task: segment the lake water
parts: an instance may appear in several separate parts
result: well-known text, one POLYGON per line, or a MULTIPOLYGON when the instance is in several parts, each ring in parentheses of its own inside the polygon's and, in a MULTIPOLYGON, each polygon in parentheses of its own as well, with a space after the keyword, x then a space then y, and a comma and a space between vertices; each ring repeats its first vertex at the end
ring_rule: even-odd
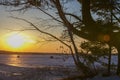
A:
MULTIPOLYGON (((35 55, 31 54, 23 54, 25 55, 21 54, 17 55, 19 54, 0 54, 0 63, 2 63, 14 66, 25 67, 43 67, 48 66, 55 67, 53 66, 57 67, 55 66, 66 67, 75 67, 73 59, 71 55, 67 55, 55 54, 49 54, 51 55, 47 54, 33 54, 35 55)), ((112 57, 111 64, 117 64, 117 58, 116 54, 115 56, 113 55, 112 57)), ((107 63, 108 63, 108 60, 106 59, 100 58, 101 61, 107 63)), ((99 63, 95 63, 96 66, 100 66, 100 65, 99 63)))
POLYGON ((35 55, 29 54, 23 54, 25 55, 19 54, 20 55, 16 54, 0 54, 0 63, 8 64, 13 66, 26 67, 37 67, 52 66, 63 66, 67 67, 68 66, 74 66, 74 62, 71 55, 52 55, 54 54, 50 55, 46 55, 34 54, 35 55))

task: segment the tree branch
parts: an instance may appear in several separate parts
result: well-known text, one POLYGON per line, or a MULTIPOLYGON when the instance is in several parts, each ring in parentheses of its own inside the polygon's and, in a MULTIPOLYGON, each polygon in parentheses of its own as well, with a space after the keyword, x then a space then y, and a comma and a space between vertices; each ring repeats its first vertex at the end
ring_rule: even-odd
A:
POLYGON ((82 1, 82 11, 83 23, 90 29, 94 27, 92 26, 90 25, 93 25, 95 24, 95 22, 92 17, 90 11, 90 0, 81 0, 83 1, 79 0, 77 1, 81 4, 82 1))
POLYGON ((76 59, 74 56, 73 51, 70 45, 67 44, 55 36, 47 32, 41 30, 35 25, 31 22, 25 19, 20 18, 16 17, 12 17, 11 15, 12 18, 24 21, 28 23, 32 26, 37 30, 42 33, 52 37, 60 42, 69 48, 70 50, 75 63, 76 64, 77 64, 76 59))
POLYGON ((37 7, 38 9, 50 17, 56 21, 61 22, 59 23, 64 23, 53 16, 43 10, 39 7, 37 7))
POLYGON ((112 13, 113 17, 120 23, 120 19, 118 18, 116 17, 118 16, 114 16, 116 15, 112 13))
POLYGON ((62 41, 60 39, 53 35, 47 32, 41 30, 35 25, 31 22, 25 19, 16 17, 11 16, 11 18, 12 18, 24 21, 28 23, 32 26, 37 30, 42 33, 50 36, 59 41, 63 44, 68 47, 71 47, 69 45, 62 41))
POLYGON ((83 22, 78 16, 71 13, 65 13, 65 15, 69 15, 73 17, 81 22, 83 22))
POLYGON ((120 14, 120 9, 116 7, 114 8, 119 11, 120 14))

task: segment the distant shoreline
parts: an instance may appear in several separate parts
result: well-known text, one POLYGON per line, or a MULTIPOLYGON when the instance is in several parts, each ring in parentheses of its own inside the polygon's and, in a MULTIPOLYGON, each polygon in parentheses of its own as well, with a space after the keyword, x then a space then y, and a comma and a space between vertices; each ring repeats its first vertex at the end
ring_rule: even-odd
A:
POLYGON ((9 54, 7 55, 15 54, 28 55, 26 54, 31 55, 70 55, 72 54, 64 53, 53 53, 49 52, 51 53, 47 52, 18 52, 6 51, 0 51, 0 54, 9 54))
MULTIPOLYGON (((58 53, 46 52, 16 52, 8 51, 0 50, 0 54, 5 54, 10 55, 14 54, 27 55, 71 55, 73 54, 67 53, 58 53)), ((111 54, 114 55, 118 55, 116 54, 111 54)))

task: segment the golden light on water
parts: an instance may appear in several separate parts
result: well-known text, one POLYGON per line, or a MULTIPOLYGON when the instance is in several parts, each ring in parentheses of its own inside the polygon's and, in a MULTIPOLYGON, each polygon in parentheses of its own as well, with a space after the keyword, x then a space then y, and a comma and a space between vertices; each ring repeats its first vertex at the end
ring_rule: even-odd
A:
POLYGON ((10 55, 9 57, 9 61, 6 63, 13 66, 22 66, 21 61, 21 60, 18 56, 20 55, 15 54, 14 55, 10 55))

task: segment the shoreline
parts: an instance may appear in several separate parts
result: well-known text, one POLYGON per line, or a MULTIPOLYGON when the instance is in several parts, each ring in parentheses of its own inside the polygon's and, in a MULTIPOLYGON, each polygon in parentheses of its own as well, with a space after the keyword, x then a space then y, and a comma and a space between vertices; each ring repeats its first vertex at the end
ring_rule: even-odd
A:
POLYGON ((83 76, 80 70, 79 72, 77 69, 72 69, 61 67, 46 67, 48 66, 41 68, 37 67, 35 68, 23 67, 9 66, 11 65, 1 64, 0 62, 0 80, 77 80, 82 79, 86 80, 84 79, 89 80, 120 80, 120 77, 116 75, 107 76, 105 77, 100 74, 97 75, 91 78, 85 77, 84 78, 84 74, 83 76))
POLYGON ((0 50, 0 54, 6 54, 11 55, 9 54, 14 54, 27 55, 27 54, 30 55, 72 55, 70 53, 66 53, 54 52, 20 52, 8 51, 0 50))
POLYGON ((20 79, 21 75, 22 77, 22 72, 26 70, 30 70, 30 68, 19 67, 7 65, 8 64, 1 64, 0 62, 0 80, 15 80, 20 79))
POLYGON ((64 78, 67 78, 69 76, 73 76, 77 74, 79 74, 82 72, 78 72, 76 69, 72 69, 61 67, 46 67, 48 66, 40 68, 38 67, 35 68, 23 67, 9 66, 11 65, 1 64, 0 62, 0 80, 60 80, 64 78))

